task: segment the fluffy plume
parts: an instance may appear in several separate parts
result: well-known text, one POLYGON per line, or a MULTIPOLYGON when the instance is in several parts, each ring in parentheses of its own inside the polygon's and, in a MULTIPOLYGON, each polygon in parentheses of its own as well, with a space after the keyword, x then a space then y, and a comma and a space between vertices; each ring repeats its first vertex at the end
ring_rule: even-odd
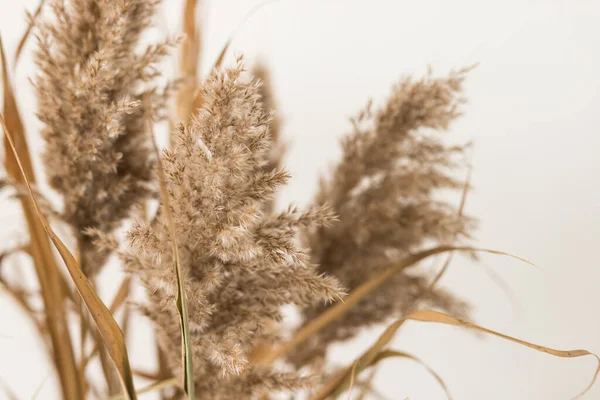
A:
MULTIPOLYGON (((439 191, 458 189, 465 185, 448 174, 459 165, 464 146, 446 146, 438 136, 459 114, 459 107, 463 101, 460 92, 466 70, 462 70, 445 78, 436 79, 429 75, 421 80, 403 79, 393 90, 391 96, 383 107, 372 113, 369 105, 353 122, 354 131, 342 139, 342 158, 329 180, 323 180, 316 201, 317 205, 329 204, 341 220, 332 226, 305 230, 305 241, 312 250, 312 262, 319 265, 319 272, 335 277, 350 291, 379 273, 391 263, 434 242, 450 243, 458 236, 466 236, 474 223, 470 218, 461 216, 452 205, 438 199, 439 191)), ((298 366, 321 360, 330 343, 347 339, 355 335, 361 328, 402 315, 418 296, 423 294, 427 285, 425 276, 400 274, 348 312, 343 318, 328 326, 293 353, 290 358, 298 366)), ((464 304, 445 292, 437 290, 426 299, 430 304, 459 313, 464 312, 464 304)), ((326 305, 304 310, 305 321, 309 322, 323 311, 326 305)))
POLYGON ((96 251, 85 231, 109 233, 131 212, 133 205, 142 201, 150 194, 151 158, 143 123, 144 113, 160 114, 171 86, 159 90, 153 80, 160 74, 154 67, 168 52, 171 41, 148 47, 142 52, 135 51, 142 32, 149 26, 157 4, 157 0, 82 0, 65 2, 60 0, 52 2, 53 21, 40 24, 35 60, 39 70, 36 83, 39 100, 39 118, 44 124, 42 135, 46 143, 43 159, 51 186, 64 197, 63 219, 73 227, 78 239, 84 272, 92 277, 104 263, 107 253, 96 251), (146 96, 152 100, 153 110, 145 110, 141 100, 146 96))
MULTIPOLYGON (((301 226, 317 226, 329 223, 333 217, 329 209, 321 207, 302 212, 292 208, 279 214, 267 216, 263 211, 264 204, 289 177, 285 171, 267 168, 272 140, 268 129, 271 118, 260 103, 259 84, 242 76, 242 66, 212 74, 202 86, 203 107, 188 126, 180 125, 174 133, 172 148, 163 152, 162 156, 185 280, 198 396, 203 399, 227 399, 254 398, 273 391, 294 390, 307 383, 297 375, 251 366, 248 361, 251 352, 261 341, 273 339, 273 327, 281 320, 280 307, 288 303, 304 307, 329 301, 340 296, 340 288, 336 279, 318 275, 307 254, 295 245, 295 236, 301 226)), ((161 209, 151 224, 138 223, 128 234, 132 248, 124 255, 129 269, 139 277, 148 290, 150 300, 144 311, 156 324, 160 343, 175 373, 180 365, 180 333, 175 299, 177 290, 165 211, 161 209)))
MULTIPOLYGON (((269 155, 269 162, 265 167, 265 171, 272 171, 281 168, 285 149, 285 145, 282 140, 281 127, 282 123, 277 111, 270 122, 270 128, 272 143, 269 155)), ((259 91, 262 103, 266 111, 277 110, 276 103, 274 96, 271 80, 271 75, 269 70, 264 63, 259 62, 255 64, 252 73, 261 84, 259 91)), ((271 200, 265 203, 265 212, 269 213, 273 212, 275 202, 271 200)))

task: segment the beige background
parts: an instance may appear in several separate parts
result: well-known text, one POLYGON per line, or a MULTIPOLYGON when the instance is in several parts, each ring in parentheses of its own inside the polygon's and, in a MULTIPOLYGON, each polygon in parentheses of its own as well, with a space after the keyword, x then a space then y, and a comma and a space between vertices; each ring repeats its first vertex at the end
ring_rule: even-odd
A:
MULTIPOLYGON (((508 251, 532 260, 541 268, 537 269, 504 257, 483 255, 481 265, 458 257, 441 283, 459 293, 475 305, 474 320, 482 325, 534 342, 561 349, 583 348, 600 353, 600 276, 597 251, 600 238, 600 160, 596 155, 600 146, 600 27, 600 3, 596 1, 517 1, 487 2, 463 0, 445 1, 401 1, 281 0, 257 12, 239 31, 232 46, 233 54, 245 54, 249 60, 259 55, 271 65, 290 150, 286 162, 295 179, 280 196, 280 204, 307 204, 315 189, 317 178, 338 155, 337 138, 349 129, 348 119, 371 97, 381 101, 401 74, 423 74, 429 64, 439 73, 477 62, 481 64, 468 78, 466 115, 450 129, 457 138, 475 141, 473 184, 476 190, 468 196, 467 211, 481 218, 476 244, 508 251), (510 287, 509 296, 498 282, 500 278, 510 287)), ((594 359, 559 359, 489 337, 478 337, 459 328, 410 322, 398 335, 393 347, 413 352, 432 366, 446 382, 455 399, 468 400, 493 399, 568 399, 585 386, 596 368, 594 359)), ((28 399, 42 383, 39 399, 54 399, 55 382, 27 322, 0 292, 0 375, 21 398, 28 399)), ((376 377, 376 387, 391 399, 435 400, 445 398, 435 382, 422 368, 404 360, 387 361, 376 377)), ((206 21, 204 71, 213 62, 225 41, 256 1, 208 1, 206 21)), ((36 1, 0 0, 0 31, 10 56, 24 27, 24 9, 34 9, 36 1)), ((27 78, 34 72, 29 53, 17 71, 16 87, 27 126, 33 136, 40 125, 33 116, 35 104, 27 78)), ((0 198, 1 249, 24 240, 24 232, 5 193, 0 198)), ((334 348, 337 361, 346 363, 376 338, 381 329, 373 329, 348 345, 334 348)), ((176 33, 181 1, 167 0, 153 39, 167 32, 176 33)), ((134 365, 147 364, 152 352, 146 332, 139 331, 131 348, 134 365)), ((110 268, 102 284, 108 299, 117 279, 118 270, 110 268)), ((600 399, 600 382, 585 398, 600 399)), ((18 261, 27 270, 27 263, 13 257, 10 268, 18 261)), ((32 139, 34 149, 39 149, 39 139, 32 139)))

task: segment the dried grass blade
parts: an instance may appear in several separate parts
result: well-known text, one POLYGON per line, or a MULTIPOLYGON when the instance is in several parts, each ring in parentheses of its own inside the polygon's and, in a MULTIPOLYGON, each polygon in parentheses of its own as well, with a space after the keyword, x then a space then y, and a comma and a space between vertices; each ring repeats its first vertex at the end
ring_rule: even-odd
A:
MULTIPOLYGON (((598 364, 592 379, 586 388, 573 399, 577 399, 587 392, 594 384, 600 371, 600 359, 597 355, 586 350, 559 350, 532 343, 503 334, 469 322, 461 320, 440 312, 429 310, 421 310, 410 314, 407 316, 392 323, 380 337, 375 344, 364 353, 359 359, 359 365, 364 366, 372 364, 377 358, 380 353, 380 349, 384 348, 391 340, 394 336, 399 327, 409 320, 425 322, 435 322, 448 325, 459 326, 489 334, 547 354, 563 358, 576 358, 590 355, 596 358, 598 364)), ((343 392, 344 388, 348 386, 353 367, 351 366, 334 377, 312 400, 322 400, 335 394, 343 392)))
MULTIPOLYGON (((389 358, 407 358, 416 362, 424 367, 436 380, 445 393, 448 400, 453 400, 447 386, 441 377, 427 364, 417 357, 409 353, 393 350, 381 350, 372 361, 361 370, 357 370, 356 366, 359 364, 359 359, 354 362, 350 377, 350 388, 347 390, 350 392, 354 381, 357 375, 365 369, 377 366, 379 362, 389 358)), ((339 386, 337 393, 346 389, 339 386)), ((333 395, 335 398, 336 394, 333 395)))
POLYGON ((181 330, 182 334, 182 358, 184 381, 184 388, 189 400, 193 400, 195 396, 195 392, 194 373, 192 355, 192 348, 190 336, 186 295, 181 268, 175 227, 169 200, 169 195, 167 189, 165 176, 158 147, 155 140, 150 117, 147 120, 149 131, 156 155, 157 159, 157 168, 159 177, 160 189, 172 244, 172 249, 175 261, 174 266, 177 279, 178 294, 176 302, 180 317, 181 330))
MULTIPOLYGON (((457 215, 460 219, 463 215, 467 197, 470 186, 471 179, 472 173, 472 164, 469 164, 466 178, 462 193, 457 215)), ((422 296, 426 294, 431 293, 441 278, 445 273, 449 267, 453 257, 453 252, 451 252, 447 255, 447 259, 438 273, 434 278, 428 287, 426 292, 422 296)), ((458 235, 455 232, 454 239, 454 243, 456 240, 458 235)))
POLYGON ((131 286, 131 277, 126 277, 122 282, 109 307, 111 314, 115 314, 118 310, 124 303, 129 295, 131 286))
POLYGON ((361 384, 362 389, 358 396, 355 400, 364 400, 366 396, 374 391, 373 385, 373 381, 377 372, 378 366, 379 365, 374 365, 371 369, 370 373, 366 380, 359 382, 360 386, 361 384))
POLYGON ((40 1, 36 10, 32 16, 30 16, 28 25, 26 30, 20 40, 14 57, 13 64, 13 68, 16 68, 19 59, 26 42, 34 26, 37 19, 41 13, 45 0, 40 0, 40 1))
MULTIPOLYGON (((137 393, 142 394, 154 391, 171 387, 175 386, 175 387, 179 386, 179 378, 171 378, 166 380, 152 384, 139 390, 137 393)), ((124 400, 124 396, 115 396, 110 398, 110 400, 124 400)))
POLYGON ((461 320, 440 312, 429 310, 422 310, 409 315, 404 319, 425 322, 435 322, 450 325, 459 326, 489 334, 533 349, 537 351, 549 354, 557 357, 566 358, 576 358, 586 356, 593 356, 597 361, 597 367, 591 381, 585 389, 573 399, 581 398, 594 384, 600 372, 600 357, 597 355, 585 349, 565 350, 559 350, 543 346, 512 337, 480 326, 467 321, 461 320))
POLYGON ((82 272, 74 256, 50 227, 46 219, 39 209, 29 182, 8 129, 2 116, 0 116, 0 122, 4 130, 4 134, 8 141, 30 194, 30 197, 40 222, 57 249, 62 258, 81 297, 86 305, 96 324, 109 353, 117 368, 125 390, 131 400, 135 400, 136 396, 129 362, 122 332, 115 320, 99 297, 91 283, 82 272))
POLYGON ((186 0, 184 7, 184 15, 183 28, 186 38, 182 48, 180 67, 182 76, 186 79, 185 86, 181 89, 177 95, 177 111, 179 120, 188 121, 196 107, 196 89, 198 85, 198 67, 200 62, 201 48, 201 31, 196 23, 196 13, 199 1, 195 0, 186 0))
POLYGON ((243 17, 241 21, 229 37, 227 41, 221 51, 213 67, 213 70, 219 69, 223 61, 227 51, 236 35, 246 22, 257 12, 265 6, 271 3, 276 2, 280 0, 267 0, 260 3, 255 6, 243 17))
POLYGON ((319 392, 319 393, 310 400, 322 400, 332 396, 335 397, 345 390, 351 377, 354 365, 358 365, 358 370, 361 371, 369 366, 377 357, 381 350, 385 348, 393 338, 397 330, 403 325, 406 320, 402 319, 394 322, 383 332, 375 343, 368 349, 354 362, 352 366, 347 368, 334 376, 319 392))
MULTIPOLYGON (((109 389, 109 394, 117 394, 119 386, 118 376, 115 376, 114 369, 107 356, 106 352, 101 350, 99 346, 101 345, 102 339, 95 328, 89 326, 89 329, 94 339, 92 351, 81 361, 79 369, 83 375, 89 363, 96 355, 100 354, 100 361, 103 373, 109 389)), ((109 310, 113 316, 124 303, 129 293, 131 285, 131 278, 127 277, 122 281, 118 290, 109 307, 109 310)), ((126 324, 121 324, 125 342, 126 332, 126 324)), ((125 317, 129 316, 126 312, 125 317)))
MULTIPOLYGON (((243 17, 241 21, 235 29, 231 34, 228 39, 224 45, 211 70, 212 71, 218 70, 221 66, 224 60, 226 54, 232 42, 236 35, 246 22, 257 12, 263 7, 271 3, 276 2, 280 0, 267 0, 260 3, 255 6, 243 17)), ((193 108, 197 109, 201 107, 203 101, 200 93, 196 92, 194 99, 194 104, 193 108)))
MULTIPOLYGON (((45 311, 45 320, 50 336, 56 369, 61 385, 64 398, 76 400, 81 399, 83 387, 76 370, 76 364, 69 331, 67 326, 65 305, 64 300, 69 292, 63 285, 64 278, 60 272, 50 245, 49 240, 40 221, 36 216, 36 209, 31 198, 19 197, 31 239, 30 250, 39 284, 45 311)), ((7 172, 18 184, 22 184, 26 181, 35 183, 35 177, 24 130, 8 74, 7 65, 2 41, 0 36, 0 54, 2 69, 2 79, 4 98, 4 105, 2 123, 6 133, 12 132, 14 141, 13 146, 9 146, 8 135, 4 137, 5 158, 5 167, 7 172), (8 151, 8 147, 12 147, 14 152, 8 151), (21 164, 17 162, 17 155, 21 164)))
MULTIPOLYGON (((8 74, 8 69, 1 37, 0 38, 0 56, 2 63, 3 105, 3 113, 7 127, 14 136, 16 151, 23 164, 27 179, 34 184, 35 179, 24 128, 22 122, 8 74)), ((18 166, 14 156, 11 152, 5 150, 5 164, 8 173, 20 183, 24 183, 19 178, 20 174, 18 166)), ((5 136, 4 144, 6 150, 9 146, 5 136)))
POLYGON ((399 358, 406 358, 414 361, 423 366, 427 371, 430 374, 434 377, 440 386, 444 391, 446 395, 448 400, 453 400, 447 386, 439 374, 435 372, 432 368, 420 359, 412 354, 400 351, 392 350, 385 350, 380 352, 376 358, 371 364, 372 366, 377 364, 384 359, 396 357, 399 358))
POLYGON ((134 375, 135 375, 141 378, 152 381, 160 381, 162 380, 160 375, 156 373, 153 373, 141 370, 134 368, 133 371, 134 375))
MULTIPOLYGON (((109 311, 113 316, 126 299, 129 293, 130 287, 131 279, 132 278, 128 277, 122 281, 121 285, 118 290, 109 307, 109 311)), ((83 361, 80 367, 81 370, 85 370, 89 362, 97 355, 99 350, 98 346, 102 341, 95 341, 94 346, 92 350, 89 354, 83 361)))
POLYGON ((351 372, 350 375, 350 380, 348 392, 348 400, 351 400, 352 390, 354 386, 355 376, 356 378, 357 372, 356 370, 359 362, 355 361, 352 366, 351 372))
MULTIPOLYGON (((0 269, 0 287, 5 291, 30 319, 38 331, 40 338, 45 341, 45 343, 49 345, 48 339, 47 330, 38 317, 29 300, 30 294, 24 289, 15 285, 10 285, 2 276, 0 269)), ((23 247, 17 248, 10 251, 0 253, 0 266, 1 268, 4 257, 10 254, 13 254, 19 251, 24 251, 23 247)), ((52 359, 51 353, 49 358, 52 359)))
POLYGON ((342 302, 332 306, 295 334, 294 337, 279 348, 268 354, 261 360, 256 360, 257 362, 269 364, 278 358, 286 354, 292 349, 306 340, 326 326, 339 318, 365 297, 370 294, 396 274, 413 265, 433 255, 455 251, 482 252, 508 256, 522 261, 532 265, 534 265, 526 260, 511 254, 495 250, 482 249, 464 246, 440 246, 417 253, 406 258, 401 262, 394 264, 378 275, 363 284, 357 288, 348 296, 342 302))
MULTIPOLYGON (((48 333, 46 328, 40 321, 35 311, 30 304, 27 294, 23 289, 10 286, 4 279, 0 277, 0 286, 13 300, 22 310, 27 315, 38 331, 40 337, 46 344, 50 344, 48 341, 48 333)), ((52 359, 51 351, 50 353, 50 359, 52 359)))

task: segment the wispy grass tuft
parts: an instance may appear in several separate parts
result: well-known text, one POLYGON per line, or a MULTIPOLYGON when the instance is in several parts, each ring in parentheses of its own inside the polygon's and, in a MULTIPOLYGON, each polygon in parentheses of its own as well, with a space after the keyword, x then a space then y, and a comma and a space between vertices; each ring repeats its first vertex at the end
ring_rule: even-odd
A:
POLYGON ((29 233, 28 242, 0 253, 0 266, 6 255, 18 252, 31 257, 37 281, 36 291, 0 268, 0 287, 31 321, 45 346, 60 385, 60 397, 70 400, 93 398, 135 399, 138 394, 159 390, 162 399, 271 400, 282 393, 293 398, 307 392, 312 400, 353 396, 360 386, 359 400, 374 392, 371 376, 362 380, 360 374, 391 358, 407 358, 423 365, 451 398, 444 380, 416 355, 387 347, 406 321, 431 322, 458 326, 498 337, 561 358, 595 357, 599 364, 584 394, 592 387, 600 370, 600 358, 586 350, 559 350, 535 344, 479 326, 469 320, 469 305, 456 294, 436 287, 455 254, 492 253, 529 261, 501 251, 481 249, 471 243, 478 221, 464 212, 469 183, 456 178, 468 165, 468 145, 449 145, 445 137, 449 127, 462 113, 466 102, 462 90, 471 66, 438 78, 430 72, 422 78, 402 77, 381 104, 372 100, 351 122, 350 131, 341 140, 342 158, 323 178, 312 205, 303 210, 291 205, 279 211, 275 206, 276 193, 292 178, 284 167, 283 125, 276 113, 276 93, 269 79, 271 66, 256 62, 249 73, 239 57, 234 65, 227 65, 225 57, 240 26, 270 1, 262 2, 248 13, 228 39, 206 77, 200 75, 199 66, 203 53, 204 1, 184 0, 182 32, 187 38, 181 47, 179 76, 168 76, 160 64, 181 41, 174 37, 146 47, 139 46, 145 31, 151 27, 159 0, 42 0, 29 22, 12 61, 15 66, 31 33, 37 36, 35 86, 45 148, 42 155, 43 176, 36 177, 23 121, 37 112, 19 108, 2 42, 0 48, 4 102, 0 120, 4 134, 6 177, 0 178, 0 190, 15 190, 29 233), (355 337, 363 327, 390 324, 376 342, 347 367, 331 371, 327 353, 332 344, 355 337), (154 327, 157 368, 130 366, 125 331, 146 335, 130 318, 134 311, 147 317, 154 327), (109 259, 126 272, 107 308, 95 284, 109 259), (171 125, 169 146, 159 152, 154 135, 155 124, 167 120, 171 125), (417 265, 439 254, 448 256, 439 273, 417 272, 417 265), (60 196, 63 205, 56 210, 35 183, 46 180, 60 196), (301 318, 299 327, 290 328, 284 319, 283 307, 293 307, 301 318), (70 228, 62 241, 48 222, 50 216, 70 228), (459 205, 447 201, 439 194, 463 191, 459 205), (151 383, 136 391, 133 375, 151 383), (51 241, 66 266, 66 272, 54 257, 51 241), (146 291, 144 301, 133 296, 139 286, 146 291), (101 370, 106 382, 94 379, 101 370), (75 252, 64 243, 74 243, 75 252))

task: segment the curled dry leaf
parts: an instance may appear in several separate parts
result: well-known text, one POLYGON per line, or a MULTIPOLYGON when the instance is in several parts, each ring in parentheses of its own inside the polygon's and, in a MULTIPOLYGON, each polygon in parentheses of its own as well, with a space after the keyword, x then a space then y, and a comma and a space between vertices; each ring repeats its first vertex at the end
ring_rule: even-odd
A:
MULTIPOLYGON (((372 346, 354 362, 358 364, 357 372, 377 362, 376 360, 386 354, 381 352, 393 338, 396 332, 405 322, 409 320, 425 322, 435 322, 450 325, 459 326, 489 334, 533 349, 540 352, 563 358, 576 358, 586 356, 593 356, 599 362, 591 381, 585 389, 573 399, 579 398, 591 388, 600 372, 600 359, 597 355, 586 350, 559 350, 543 346, 512 337, 469 322, 458 319, 443 313, 431 310, 422 310, 413 313, 392 323, 379 338, 376 343, 372 346)), ((354 364, 347 368, 334 377, 312 400, 323 400, 329 397, 335 397, 344 391, 349 385, 352 379, 354 364)))
POLYGON ((333 306, 328 309, 297 332, 290 340, 280 347, 267 354, 263 355, 262 359, 257 359, 256 362, 269 364, 278 358, 285 355, 294 348, 308 339, 317 332, 343 315, 365 297, 374 291, 392 277, 407 268, 412 266, 425 259, 434 255, 453 251, 476 252, 482 252, 508 256, 533 265, 531 262, 511 254, 495 250, 486 249, 464 246, 438 246, 412 255, 406 258, 402 261, 391 266, 378 275, 363 284, 357 288, 348 296, 344 298, 344 301, 333 306))

